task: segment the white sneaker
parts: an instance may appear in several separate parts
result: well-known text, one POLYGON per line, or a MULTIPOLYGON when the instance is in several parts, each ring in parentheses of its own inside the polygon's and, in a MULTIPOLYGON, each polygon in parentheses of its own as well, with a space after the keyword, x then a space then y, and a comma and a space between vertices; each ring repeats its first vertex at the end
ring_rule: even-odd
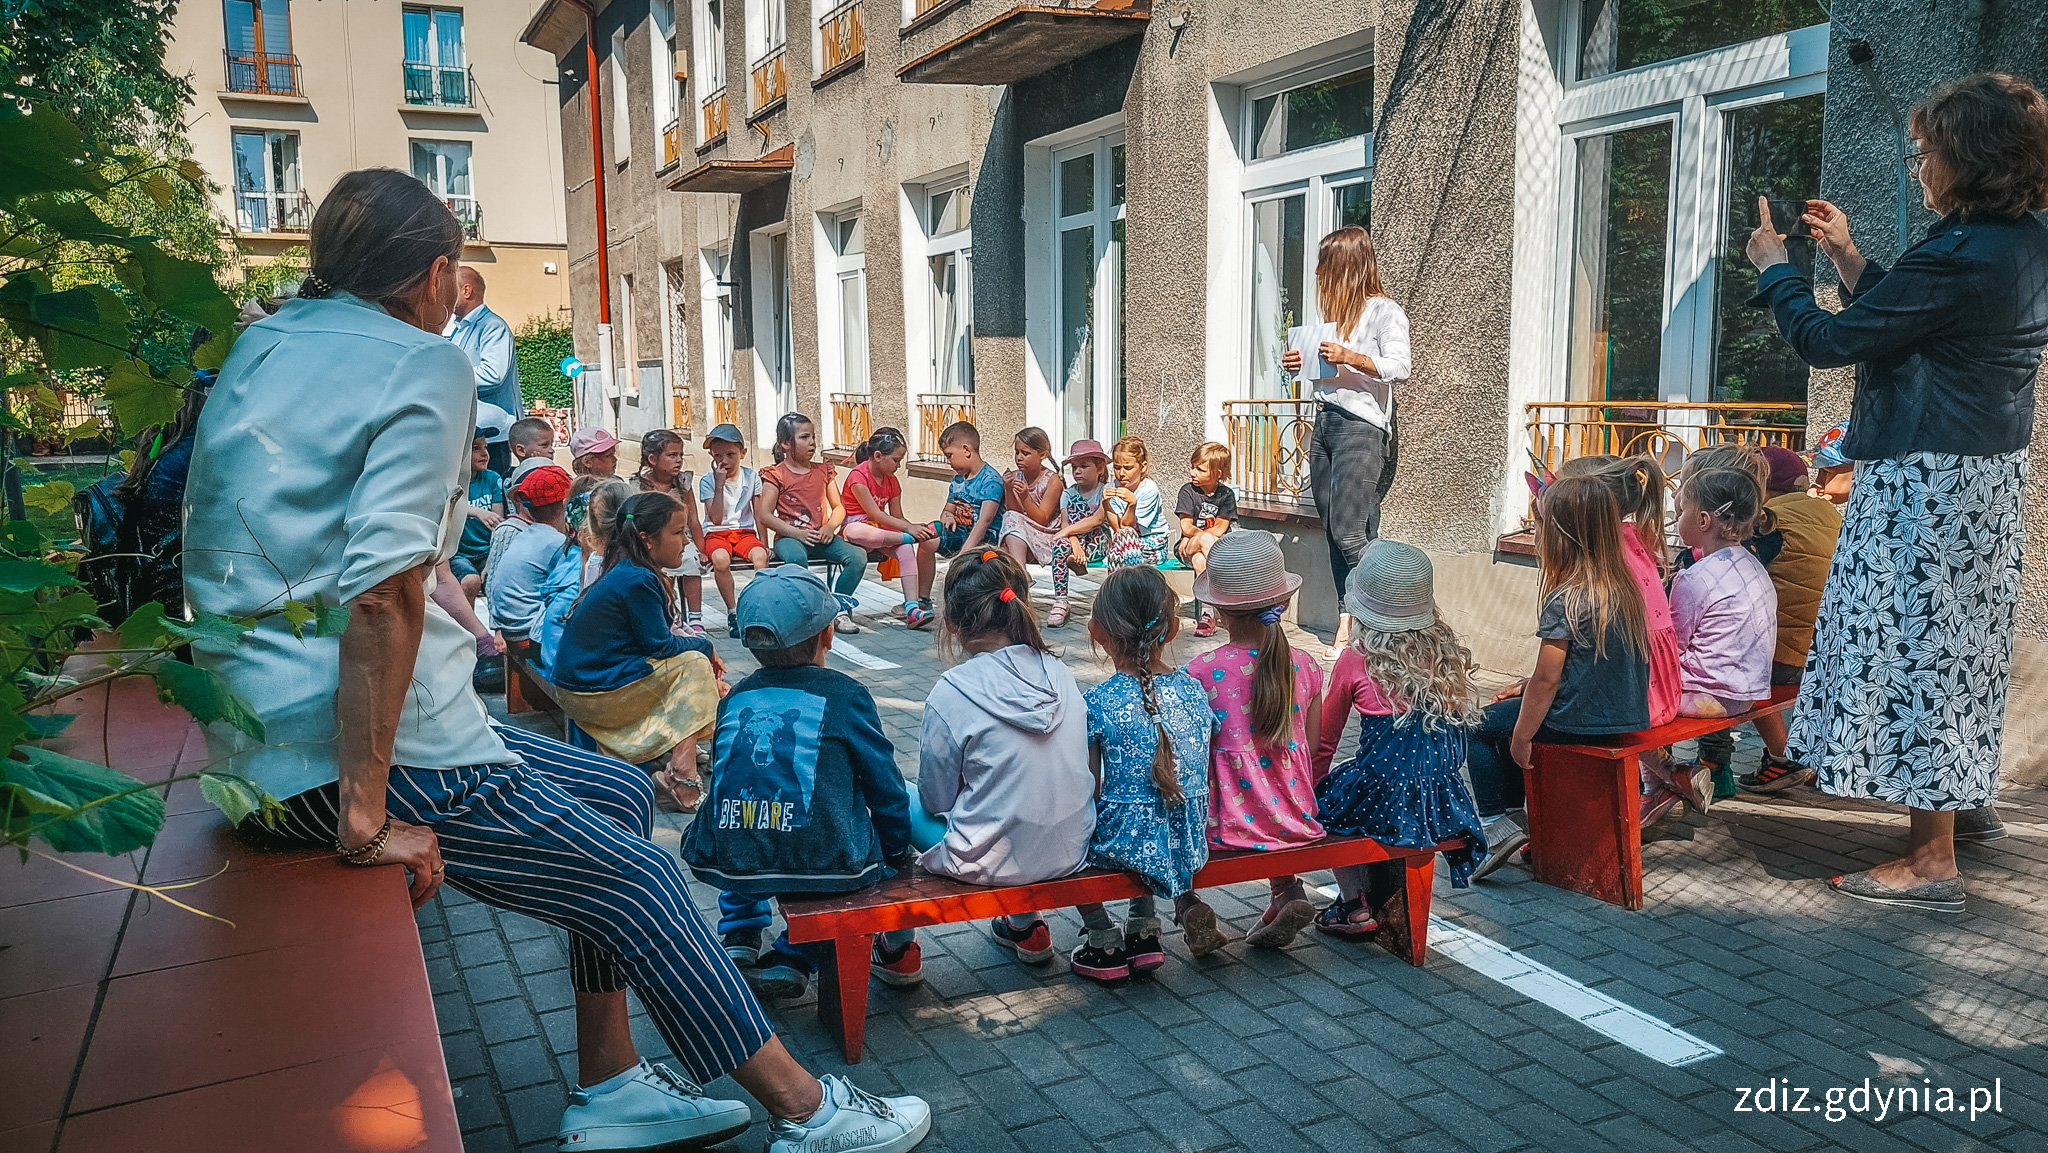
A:
POLYGON ((641 1061, 636 1076, 617 1088, 595 1097, 582 1090, 572 1091, 562 1119, 557 1149, 564 1151, 652 1149, 675 1144, 712 1145, 744 1132, 751 1122, 750 1107, 743 1102, 708 1098, 701 1088, 663 1064, 641 1061))
POLYGON ((916 1096, 882 1098, 865 1092, 835 1074, 820 1078, 825 1100, 812 1122, 801 1124, 777 1118, 771 1122, 771 1141, 767 1153, 904 1153, 919 1144, 929 1133, 932 1115, 928 1103, 916 1096))
POLYGON ((835 631, 840 634, 857 634, 864 631, 863 627, 856 623, 850 612, 842 611, 836 616, 834 624, 835 631))

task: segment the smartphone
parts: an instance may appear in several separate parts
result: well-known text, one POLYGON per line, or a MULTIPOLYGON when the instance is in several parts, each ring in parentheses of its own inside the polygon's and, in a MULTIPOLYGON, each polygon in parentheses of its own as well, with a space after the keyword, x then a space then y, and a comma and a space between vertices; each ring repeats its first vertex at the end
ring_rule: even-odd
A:
POLYGON ((1774 229, 1787 237, 1811 237, 1811 227, 1803 219, 1807 209, 1807 202, 1802 200, 1770 198, 1768 203, 1774 229))

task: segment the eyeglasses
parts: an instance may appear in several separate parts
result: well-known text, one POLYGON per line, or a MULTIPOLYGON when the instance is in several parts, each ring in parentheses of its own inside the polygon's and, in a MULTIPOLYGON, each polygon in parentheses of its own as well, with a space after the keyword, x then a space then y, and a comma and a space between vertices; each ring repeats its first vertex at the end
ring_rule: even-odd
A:
POLYGON ((1936 150, 1930 149, 1922 149, 1917 151, 1904 154, 1902 158, 1910 175, 1917 178, 1920 174, 1925 157, 1936 150))

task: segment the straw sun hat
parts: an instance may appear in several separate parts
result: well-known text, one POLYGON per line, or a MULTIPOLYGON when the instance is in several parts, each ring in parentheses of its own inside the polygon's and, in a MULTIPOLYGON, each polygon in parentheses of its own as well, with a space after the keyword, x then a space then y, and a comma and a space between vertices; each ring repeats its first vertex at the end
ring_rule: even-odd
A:
POLYGON ((1209 549, 1205 571, 1194 579, 1194 598, 1220 608, 1259 608, 1279 602, 1295 593, 1301 585, 1301 578, 1287 571, 1280 550, 1271 533, 1255 530, 1240 530, 1227 533, 1209 549))
POLYGON ((1366 627, 1383 632, 1404 632, 1430 628, 1436 621, 1436 611, 1433 599, 1433 566, 1425 553, 1412 545, 1382 538, 1372 543, 1350 575, 1344 594, 1344 611, 1366 627))

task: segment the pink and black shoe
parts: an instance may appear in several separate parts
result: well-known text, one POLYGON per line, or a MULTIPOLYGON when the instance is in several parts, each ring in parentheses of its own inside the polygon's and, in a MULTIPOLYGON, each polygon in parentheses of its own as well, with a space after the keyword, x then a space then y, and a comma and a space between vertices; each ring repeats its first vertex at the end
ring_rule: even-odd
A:
POLYGON ((1132 967, 1122 948, 1098 948, 1085 942, 1074 950, 1070 956, 1070 968, 1078 975, 1100 983, 1111 984, 1128 979, 1132 972, 1132 967))
POLYGON ((1160 968, 1165 964, 1166 956, 1161 945, 1157 931, 1140 935, 1126 934, 1124 952, 1133 975, 1146 975, 1160 968))

